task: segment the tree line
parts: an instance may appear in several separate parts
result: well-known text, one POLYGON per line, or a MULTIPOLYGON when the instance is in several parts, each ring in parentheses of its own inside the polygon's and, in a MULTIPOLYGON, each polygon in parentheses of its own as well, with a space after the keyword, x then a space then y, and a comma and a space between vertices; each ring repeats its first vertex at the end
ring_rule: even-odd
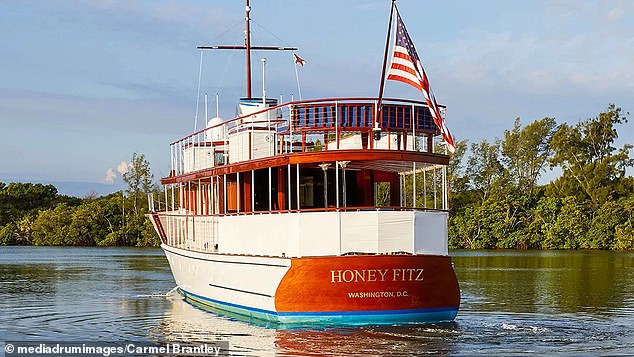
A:
POLYGON ((523 126, 518 117, 513 128, 504 132, 502 138, 474 143, 461 142, 451 159, 448 174, 450 199, 449 243, 451 248, 596 249, 634 250, 634 178, 627 175, 626 170, 634 165, 634 159, 629 157, 630 143, 617 148, 615 142, 618 137, 617 126, 627 123, 627 114, 613 104, 597 116, 573 124, 558 124, 554 118, 544 118, 523 126), (539 185, 540 179, 549 168, 561 174, 547 184, 539 185))
POLYGON ((144 155, 134 154, 127 172, 122 177, 128 189, 99 197, 95 194, 90 194, 83 198, 79 198, 60 195, 53 185, 25 183, 0 183, 0 245, 109 246, 157 246, 161 243, 149 220, 144 216, 148 209, 147 194, 154 194, 158 189, 151 173, 149 164, 144 155))

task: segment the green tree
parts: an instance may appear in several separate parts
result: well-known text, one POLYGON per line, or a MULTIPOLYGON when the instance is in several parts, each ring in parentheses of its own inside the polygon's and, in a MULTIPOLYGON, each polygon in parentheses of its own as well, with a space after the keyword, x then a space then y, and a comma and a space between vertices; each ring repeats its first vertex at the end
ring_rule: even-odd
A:
POLYGON ((32 245, 32 231, 33 221, 32 216, 28 214, 23 216, 21 220, 17 223, 17 244, 22 245, 32 245))
POLYGON ((552 155, 550 144, 556 125, 554 118, 546 118, 536 121, 522 128, 519 117, 517 118, 513 129, 505 131, 502 146, 503 161, 509 173, 510 178, 516 186, 518 190, 532 195, 540 176, 552 155))
POLYGON ((634 191, 628 198, 621 201, 623 218, 623 222, 615 227, 615 235, 613 244, 611 248, 617 250, 634 250, 634 191))
MULTIPOLYGON (((618 201, 606 201, 596 212, 595 211, 586 233, 586 238, 583 243, 582 248, 600 249, 611 249, 615 244, 615 240, 618 228, 621 227, 621 233, 625 233, 628 220, 631 224, 631 212, 628 212, 631 208, 626 200, 620 200, 618 201)), ((624 237, 618 237, 622 240, 624 237)))
POLYGON ((109 233, 107 229, 107 222, 104 218, 105 214, 105 208, 101 201, 94 200, 89 200, 74 210, 72 217, 72 221, 68 229, 68 235, 67 240, 70 245, 77 246, 92 246, 96 245, 96 241, 100 239, 99 237, 104 237, 109 233))
POLYGON ((449 207, 454 212, 460 211, 470 203, 474 202, 475 198, 474 191, 470 190, 469 185, 469 178, 466 173, 463 163, 467 150, 467 141, 461 141, 456 144, 456 151, 451 155, 447 171, 447 180, 449 187, 449 207))
POLYGON ((160 242, 149 221, 145 217, 147 206, 145 193, 155 187, 149 169, 149 165, 143 156, 135 155, 131 171, 127 177, 138 186, 129 188, 130 196, 127 200, 121 191, 101 197, 91 193, 82 199, 58 195, 55 187, 51 185, 20 183, 0 184, 0 215, 4 221, 0 228, 0 245, 44 245, 89 246, 100 245, 157 246, 160 242))
POLYGON ((449 240, 450 247, 455 248, 482 249, 488 249, 495 248, 498 244, 499 238, 505 235, 508 231, 508 223, 506 219, 506 208, 503 202, 492 200, 487 200, 481 204, 468 206, 465 210, 464 213, 455 217, 450 232, 453 233, 449 240))
POLYGON ((69 228, 72 222, 72 218, 74 209, 65 203, 61 203, 52 210, 47 210, 41 211, 33 223, 32 228, 33 244, 38 246, 49 245, 60 246, 71 245, 69 239, 69 228))
POLYGON ((137 242, 136 246, 141 247, 153 247, 160 246, 160 239, 153 226, 149 219, 145 219, 144 222, 143 228, 141 232, 141 236, 137 242))
POLYGON ((535 248, 548 249, 576 249, 582 246, 585 239, 585 234, 588 228, 588 218, 583 206, 575 197, 567 197, 563 199, 555 199, 557 213, 541 227, 543 238, 540 244, 536 245, 535 248))
POLYGON ((475 143, 471 145, 471 155, 468 160, 467 164, 466 173, 472 188, 479 192, 482 203, 489 197, 504 174, 504 170, 499 158, 500 146, 499 140, 496 140, 493 144, 489 144, 487 140, 484 140, 479 143, 475 143))
POLYGON ((132 200, 134 213, 135 215, 144 214, 147 209, 147 195, 153 192, 156 188, 153 175, 151 172, 149 163, 144 156, 146 155, 134 153, 133 155, 127 172, 123 174, 123 180, 128 186, 126 191, 132 200))
POLYGON ((0 229, 0 245, 19 245, 19 236, 18 229, 15 223, 11 222, 5 226, 0 229))
MULTIPOLYGON (((101 245, 125 245, 127 246, 146 245, 154 239, 154 232, 150 232, 146 229, 147 219, 144 214, 148 212, 147 198, 149 194, 155 194, 158 190, 157 186, 152 175, 149 163, 143 154, 134 153, 131 160, 128 171, 123 176, 123 180, 127 183, 128 187, 126 191, 132 203, 132 210, 126 210, 129 214, 124 214, 121 229, 117 232, 113 232, 107 235, 106 239, 99 243, 101 245)), ((158 242, 158 238, 154 241, 158 242)), ((125 201, 123 205, 125 208, 125 201)))
POLYGON ((634 161, 629 156, 629 150, 633 146, 628 144, 617 150, 614 146, 615 140, 619 137, 615 125, 627 123, 627 119, 621 109, 611 104, 606 111, 593 118, 580 122, 574 126, 565 124, 561 125, 554 135, 551 143, 554 153, 551 163, 552 166, 560 166, 563 170, 563 175, 554 182, 549 188, 551 194, 561 197, 574 196, 583 201, 588 200, 593 209, 597 209, 606 201, 626 196, 633 191, 632 180, 625 177, 626 169, 634 165, 634 161))
POLYGON ((2 183, 0 186, 0 225, 4 225, 10 222, 17 222, 25 215, 30 213, 36 214, 38 209, 46 209, 54 207, 59 200, 56 188, 52 185, 47 185, 27 183, 12 183, 6 184, 2 183))

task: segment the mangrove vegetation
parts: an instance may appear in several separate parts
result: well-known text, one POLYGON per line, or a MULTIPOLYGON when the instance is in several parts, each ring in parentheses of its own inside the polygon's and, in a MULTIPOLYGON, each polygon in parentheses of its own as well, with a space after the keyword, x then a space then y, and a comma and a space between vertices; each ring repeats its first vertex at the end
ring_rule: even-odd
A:
POLYGON ((450 205, 449 243, 452 248, 595 249, 634 250, 634 179, 625 172, 634 162, 629 153, 630 143, 616 148, 619 126, 627 123, 626 112, 611 104, 606 110, 597 116, 573 124, 557 124, 554 118, 544 118, 523 126, 518 117, 513 128, 504 132, 502 137, 490 142, 486 140, 476 143, 461 142, 451 161, 448 177, 451 190, 450 205), (545 173, 551 174, 550 182, 540 185, 540 180, 545 173))
POLYGON ((122 177, 128 189, 99 197, 93 193, 81 198, 59 195, 56 188, 52 185, 24 183, 0 183, 0 245, 30 245, 79 246, 158 246, 160 242, 150 222, 145 216, 148 211, 147 194, 159 194, 157 186, 151 173, 149 163, 143 155, 134 154, 127 171, 122 177))

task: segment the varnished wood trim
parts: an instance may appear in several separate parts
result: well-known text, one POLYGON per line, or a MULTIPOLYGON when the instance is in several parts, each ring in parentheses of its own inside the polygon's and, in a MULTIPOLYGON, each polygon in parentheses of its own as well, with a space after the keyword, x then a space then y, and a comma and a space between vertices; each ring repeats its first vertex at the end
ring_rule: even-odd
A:
MULTIPOLYGON (((265 108, 259 111, 231 119, 210 127, 201 129, 178 140, 172 142, 170 145, 176 144, 182 141, 202 133, 210 129, 236 122, 242 119, 249 118, 256 115, 288 106, 299 106, 306 105, 308 106, 319 103, 334 102, 351 102, 355 101, 364 102, 362 101, 369 102, 375 101, 379 98, 365 97, 344 97, 342 98, 328 98, 294 101, 285 103, 272 107, 265 108)), ((411 103, 427 107, 426 102, 416 100, 392 98, 383 98, 382 103, 388 102, 411 103)), ((350 103, 353 104, 370 104, 374 105, 374 103, 350 103)), ((438 107, 446 108, 446 105, 439 104, 438 107)), ((373 120, 374 118, 374 112, 373 114, 373 120)))
POLYGON ((160 181, 164 184, 172 184, 182 182, 186 182, 225 174, 229 174, 271 167, 277 167, 292 164, 305 164, 341 161, 361 161, 369 163, 381 161, 404 162, 412 162, 442 165, 448 165, 450 159, 447 155, 424 152, 385 150, 369 150, 358 149, 354 150, 331 150, 325 151, 293 153, 240 162, 232 164, 219 166, 192 172, 177 176, 166 177, 160 181))

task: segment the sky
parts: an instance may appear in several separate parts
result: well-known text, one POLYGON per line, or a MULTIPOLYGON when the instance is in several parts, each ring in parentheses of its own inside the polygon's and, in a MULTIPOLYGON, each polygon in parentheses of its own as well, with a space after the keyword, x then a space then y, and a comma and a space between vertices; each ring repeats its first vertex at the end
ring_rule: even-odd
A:
MULTIPOLYGON (((81 195, 82 191, 112 192, 123 188, 121 177, 133 153, 145 154, 157 179, 168 174, 169 143, 193 132, 201 55, 195 46, 207 44, 243 45, 244 1, 147 0, 0 0, 0 182, 17 181, 55 183, 62 193, 81 195)), ((531 1, 481 0, 441 1, 400 0, 396 3, 420 56, 438 101, 447 105, 447 125, 457 140, 478 141, 502 136, 518 116, 524 125, 547 116, 570 124, 599 114, 611 102, 634 114, 634 1, 535 0, 531 1)), ((252 43, 259 45, 279 45, 299 47, 298 54, 308 62, 299 72, 302 98, 376 96, 378 91, 390 0, 307 1, 252 0, 252 43)), ((215 117, 215 95, 219 97, 220 117, 232 118, 239 97, 244 95, 244 56, 241 51, 204 52, 200 92, 209 94, 211 111, 215 117)), ((281 52, 254 53, 253 78, 254 96, 261 90, 260 57, 267 56, 267 96, 298 97, 295 70, 289 53, 281 52)), ((421 94, 403 83, 388 81, 385 96, 422 99, 421 94)), ((633 122, 618 127, 618 147, 634 141, 633 122)))

